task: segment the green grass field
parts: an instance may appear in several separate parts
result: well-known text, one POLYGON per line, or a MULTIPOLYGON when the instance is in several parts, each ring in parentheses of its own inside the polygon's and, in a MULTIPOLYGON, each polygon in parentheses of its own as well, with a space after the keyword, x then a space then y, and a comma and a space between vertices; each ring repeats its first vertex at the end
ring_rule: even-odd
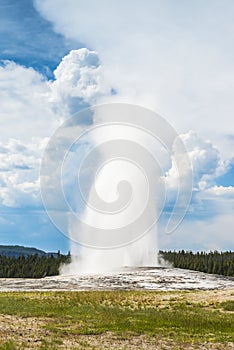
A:
POLYGON ((149 349, 185 349, 191 347, 197 350, 203 343, 203 349, 234 349, 234 291, 230 291, 223 299, 222 291, 204 292, 163 292, 119 291, 92 291, 88 292, 0 292, 0 349, 23 349, 27 348, 50 349, 140 349, 145 347, 149 349))

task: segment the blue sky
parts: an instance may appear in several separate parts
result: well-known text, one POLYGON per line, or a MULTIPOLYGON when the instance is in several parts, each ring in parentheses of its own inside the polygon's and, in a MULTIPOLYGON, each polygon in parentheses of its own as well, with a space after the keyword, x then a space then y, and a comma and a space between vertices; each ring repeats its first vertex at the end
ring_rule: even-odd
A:
POLYGON ((78 43, 72 43, 72 40, 67 40, 60 34, 54 32, 53 29, 52 24, 43 18, 36 10, 31 0, 24 0, 20 1, 10 0, 2 0, 0 4, 0 34, 1 38, 0 43, 1 60, 12 60, 27 67, 32 67, 50 78, 53 78, 53 72, 63 56, 68 53, 70 49, 79 47, 78 43))
MULTIPOLYGON (((172 235, 165 235, 163 228, 174 199, 176 178, 175 170, 172 165, 165 170, 165 176, 169 189, 169 198, 164 210, 159 232, 159 249, 234 249, 234 124, 233 120, 234 104, 234 26, 233 21, 234 5, 232 0, 182 1, 160 0, 144 3, 127 1, 110 5, 108 1, 85 1, 67 0, 65 5, 63 0, 1 0, 0 5, 0 217, 0 243, 33 246, 49 251, 59 249, 65 253, 69 248, 69 240, 52 225, 44 210, 40 195, 39 170, 44 149, 50 137, 60 124, 74 113, 90 105, 109 102, 124 102, 141 105, 153 110, 165 117, 181 136, 187 148, 193 167, 194 184, 192 200, 187 217, 172 235)), ((93 121, 82 120, 82 126, 93 121)))

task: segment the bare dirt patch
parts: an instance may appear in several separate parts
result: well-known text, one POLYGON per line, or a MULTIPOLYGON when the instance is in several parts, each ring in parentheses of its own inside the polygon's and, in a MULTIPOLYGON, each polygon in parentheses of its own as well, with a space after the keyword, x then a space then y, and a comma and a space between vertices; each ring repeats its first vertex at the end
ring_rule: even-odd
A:
POLYGON ((49 332, 44 329, 45 321, 43 318, 26 317, 22 317, 11 315, 0 315, 0 338, 2 342, 13 341, 18 347, 23 346, 23 348, 32 349, 41 345, 43 340, 49 335, 49 332))
POLYGON ((141 349, 158 350, 184 350, 230 350, 234 349, 234 343, 214 343, 206 342, 202 344, 198 344, 176 343, 172 340, 155 337, 150 337, 143 335, 138 335, 126 334, 122 336, 118 336, 110 332, 106 332, 99 335, 66 335, 61 339, 56 339, 55 336, 45 329, 46 320, 39 318, 35 318, 29 317, 25 318, 8 315, 0 315, 0 339, 5 342, 12 341, 15 345, 16 349, 61 349, 84 349, 93 350, 110 349, 119 350, 126 349, 137 350, 141 349))

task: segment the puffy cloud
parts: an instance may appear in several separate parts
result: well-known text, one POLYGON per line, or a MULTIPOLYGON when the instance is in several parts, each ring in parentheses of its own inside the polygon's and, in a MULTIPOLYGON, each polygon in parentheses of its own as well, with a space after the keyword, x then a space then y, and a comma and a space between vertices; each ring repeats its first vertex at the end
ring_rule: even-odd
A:
POLYGON ((105 81, 100 63, 96 52, 85 49, 73 50, 67 55, 63 59, 54 72, 55 77, 55 81, 49 81, 43 76, 31 68, 26 68, 9 61, 5 61, 0 68, 0 102, 1 106, 0 117, 0 140, 7 142, 8 138, 12 138, 29 141, 33 137, 46 137, 50 135, 59 124, 63 118, 67 117, 88 105, 101 101, 102 96, 110 94, 110 87, 105 81))
POLYGON ((34 140, 34 144, 26 145, 18 140, 11 139, 3 146, 5 147, 0 148, 0 171, 3 172, 19 169, 26 170, 31 169, 40 164, 38 156, 39 156, 39 150, 41 148, 41 145, 38 145, 38 140, 34 140), (33 150, 36 145, 40 147, 39 149, 33 150))
POLYGON ((68 108, 68 112, 72 114, 88 104, 95 104, 104 95, 110 94, 110 88, 104 79, 97 52, 88 50, 86 47, 78 50, 73 50, 67 55, 63 59, 54 72, 55 79, 56 80, 50 83, 51 91, 51 101, 52 101, 59 106, 65 106, 68 108))
POLYGON ((192 164, 193 174, 194 187, 197 187, 198 189, 202 189, 209 185, 215 178, 225 171, 225 164, 222 162, 219 151, 211 142, 203 139, 196 133, 193 131, 189 131, 188 133, 180 135, 180 137, 185 145, 192 164))
POLYGON ((0 68, 0 99, 1 105, 0 118, 1 122, 0 141, 0 199, 3 206, 20 208, 41 206, 39 183, 39 172, 42 155, 50 135, 64 118, 92 103, 97 102, 105 94, 109 94, 110 90, 102 76, 102 70, 97 53, 86 49, 74 50, 65 56, 54 72, 55 80, 49 81, 31 68, 26 68, 11 62, 5 62, 0 68))
MULTIPOLYGON (((203 139, 194 131, 190 131, 187 133, 179 136, 186 148, 189 157, 191 162, 193 181, 193 189, 198 190, 202 190, 211 185, 220 174, 224 173, 228 167, 228 163, 222 162, 219 151, 211 142, 203 139)), ((179 175, 174 162, 172 162, 172 166, 166 174, 166 180, 171 188, 178 184, 179 175)), ((174 156, 178 153, 176 140, 174 146, 174 156)), ((182 175, 186 177, 187 172, 191 170, 185 167, 182 175)))
POLYGON ((215 186, 209 188, 205 190, 202 194, 203 197, 206 198, 213 198, 217 197, 228 198, 234 199, 234 187, 232 186, 223 187, 225 186, 219 186, 215 185, 215 186))
POLYGON ((15 184, 12 178, 8 182, 6 188, 0 188, 0 197, 2 202, 2 206, 11 208, 30 209, 41 208, 40 187, 38 181, 30 183, 28 182, 24 182, 20 184, 15 184))
POLYGON ((41 207, 41 203, 39 181, 39 175, 40 163, 42 155, 47 139, 33 139, 31 143, 26 144, 14 139, 10 139, 4 146, 0 147, 0 201, 2 206, 14 208, 30 208, 41 207))
MULTIPOLYGON (((202 218, 208 218, 223 212, 224 208, 230 213, 230 201, 232 201, 234 197, 234 191, 232 186, 225 187, 216 185, 221 174, 229 173, 230 165, 228 161, 222 161, 219 150, 209 141, 203 139, 193 131, 189 131, 188 133, 180 135, 179 137, 183 142, 185 146, 191 162, 193 185, 191 189, 190 182, 191 169, 187 166, 182 166, 182 171, 179 175, 176 164, 173 160, 173 156, 178 158, 179 149, 178 148, 177 141, 175 141, 173 151, 171 168, 166 173, 164 178, 167 189, 167 198, 164 209, 164 212, 171 212, 172 209, 176 202, 179 190, 182 196, 190 191, 191 195, 191 202, 188 211, 193 218, 199 220, 202 218)), ((183 154, 179 154, 180 159, 183 163, 183 154)))
MULTIPOLYGON (((143 2, 139 1, 111 2, 105 0, 95 1, 67 0, 65 4, 63 0, 35 0, 36 7, 44 17, 52 22, 56 31, 73 40, 80 40, 90 47, 98 51, 104 67, 106 75, 118 92, 112 99, 136 103, 153 108, 164 115, 182 132, 192 129, 213 140, 223 134, 230 133, 234 134, 234 126, 232 119, 234 105, 233 98, 234 76, 233 50, 233 21, 234 5, 231 0, 227 0, 225 4, 210 0, 205 3, 201 1, 177 3, 163 0, 143 2)), ((225 147, 220 140, 220 147, 225 147)), ((227 153, 230 147, 226 146, 227 153)))
POLYGON ((48 84, 44 77, 33 69, 24 67, 8 61, 9 62, 4 62, 3 66, 0 66, 0 102, 1 106, 0 115, 0 142, 7 142, 9 138, 12 138, 29 141, 33 136, 44 137, 49 135, 52 131, 56 124, 56 118, 51 107, 48 103, 48 95, 50 91, 48 84))

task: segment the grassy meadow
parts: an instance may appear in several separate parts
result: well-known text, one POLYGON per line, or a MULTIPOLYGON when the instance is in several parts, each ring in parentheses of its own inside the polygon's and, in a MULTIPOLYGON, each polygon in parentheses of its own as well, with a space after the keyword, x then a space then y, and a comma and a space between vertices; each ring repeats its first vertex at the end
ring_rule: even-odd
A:
POLYGON ((121 349, 234 349, 234 290, 226 291, 178 291, 174 292, 136 291, 97 291, 75 292, 0 292, 0 349, 121 349))

